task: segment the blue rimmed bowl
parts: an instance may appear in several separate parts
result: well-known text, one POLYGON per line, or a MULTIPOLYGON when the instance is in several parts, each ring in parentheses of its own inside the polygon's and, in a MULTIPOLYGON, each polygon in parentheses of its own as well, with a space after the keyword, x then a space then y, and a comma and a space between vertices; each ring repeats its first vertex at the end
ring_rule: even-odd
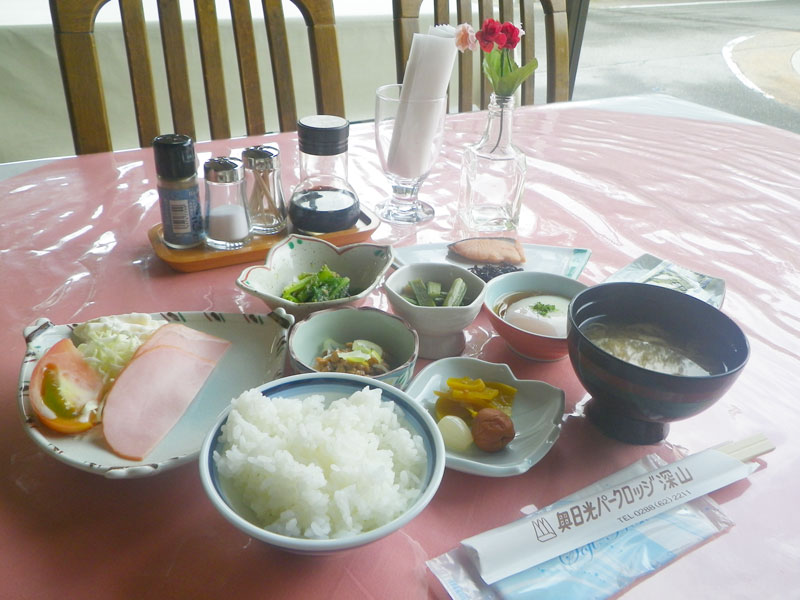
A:
POLYGON ((340 538, 322 539, 311 539, 287 536, 267 530, 256 523, 253 513, 241 501, 220 476, 214 458, 222 428, 227 421, 231 408, 227 408, 206 436, 200 452, 199 465, 201 480, 205 491, 216 510, 231 524, 249 536, 272 546, 295 553, 308 554, 326 554, 356 548, 378 540, 398 530, 415 518, 429 503, 440 485, 445 465, 445 450, 441 434, 428 411, 404 392, 386 383, 365 377, 340 373, 307 373, 275 380, 256 388, 265 397, 303 398, 312 395, 322 395, 328 403, 340 398, 347 397, 367 386, 381 389, 382 400, 393 402, 404 426, 414 434, 420 436, 427 455, 427 466, 420 492, 403 513, 388 522, 368 531, 340 538))

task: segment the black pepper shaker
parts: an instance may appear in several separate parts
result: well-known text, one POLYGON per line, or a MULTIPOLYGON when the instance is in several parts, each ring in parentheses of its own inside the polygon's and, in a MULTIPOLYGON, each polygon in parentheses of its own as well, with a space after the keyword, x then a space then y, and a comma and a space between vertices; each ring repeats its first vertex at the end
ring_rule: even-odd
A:
POLYGON ((156 137, 153 141, 154 158, 158 179, 157 186, 163 230, 163 243, 172 248, 181 249, 192 248, 203 243, 204 231, 196 172, 196 158, 193 140, 189 136, 178 134, 166 134, 156 137))

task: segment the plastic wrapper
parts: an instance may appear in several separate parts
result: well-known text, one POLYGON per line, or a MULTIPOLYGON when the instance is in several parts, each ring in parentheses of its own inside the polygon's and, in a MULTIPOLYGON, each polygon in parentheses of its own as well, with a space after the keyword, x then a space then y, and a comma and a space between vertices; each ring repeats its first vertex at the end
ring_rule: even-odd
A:
MULTIPOLYGON (((705 496, 687 503, 677 506, 661 514, 501 580, 490 586, 484 583, 464 549, 460 546, 427 562, 428 566, 441 582, 452 598, 459 600, 496 599, 513 600, 532 597, 546 599, 594 600, 608 597, 622 590, 647 574, 657 570, 698 545, 731 527, 732 523, 712 499, 705 496)), ((653 454, 645 457, 628 467, 546 507, 543 511, 566 505, 583 496, 606 489, 627 479, 664 466, 664 460, 653 454)))

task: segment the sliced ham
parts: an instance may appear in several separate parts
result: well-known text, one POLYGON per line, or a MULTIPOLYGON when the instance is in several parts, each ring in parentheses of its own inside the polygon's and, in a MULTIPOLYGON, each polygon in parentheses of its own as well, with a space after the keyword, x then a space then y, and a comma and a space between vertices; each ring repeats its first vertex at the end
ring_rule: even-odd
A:
POLYGON ((184 349, 203 358, 216 362, 224 353, 230 345, 229 341, 213 336, 178 323, 170 323, 158 328, 146 342, 138 349, 136 354, 141 354, 156 346, 166 345, 184 349))
POLYGON ((143 460, 180 419, 203 386, 219 360, 230 345, 228 341, 197 331, 179 324, 170 324, 162 327, 140 347, 131 361, 121 373, 106 397, 102 420, 104 437, 113 451, 123 457, 133 460, 143 460))
POLYGON ((516 239, 505 237, 485 237, 481 238, 468 238, 448 245, 449 250, 459 256, 480 263, 501 263, 520 264, 525 262, 524 250, 516 239))

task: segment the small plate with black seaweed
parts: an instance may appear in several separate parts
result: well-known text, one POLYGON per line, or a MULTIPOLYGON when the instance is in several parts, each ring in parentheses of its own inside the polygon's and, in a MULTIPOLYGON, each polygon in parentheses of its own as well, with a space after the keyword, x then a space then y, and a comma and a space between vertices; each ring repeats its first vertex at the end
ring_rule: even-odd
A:
MULTIPOLYGON (((526 261, 519 266, 522 270, 552 273, 576 279, 579 277, 590 257, 591 251, 587 249, 562 247, 531 244, 521 244, 525 252, 526 261)), ((448 251, 448 243, 436 243, 394 248, 394 266, 398 267, 410 264, 426 262, 444 262, 454 264, 469 269, 475 267, 484 268, 487 264, 480 264, 458 256, 448 251)))
POLYGON ((514 272, 524 270, 521 266, 510 264, 505 262, 497 264, 476 264, 468 269, 487 283, 492 279, 506 273, 514 272))

